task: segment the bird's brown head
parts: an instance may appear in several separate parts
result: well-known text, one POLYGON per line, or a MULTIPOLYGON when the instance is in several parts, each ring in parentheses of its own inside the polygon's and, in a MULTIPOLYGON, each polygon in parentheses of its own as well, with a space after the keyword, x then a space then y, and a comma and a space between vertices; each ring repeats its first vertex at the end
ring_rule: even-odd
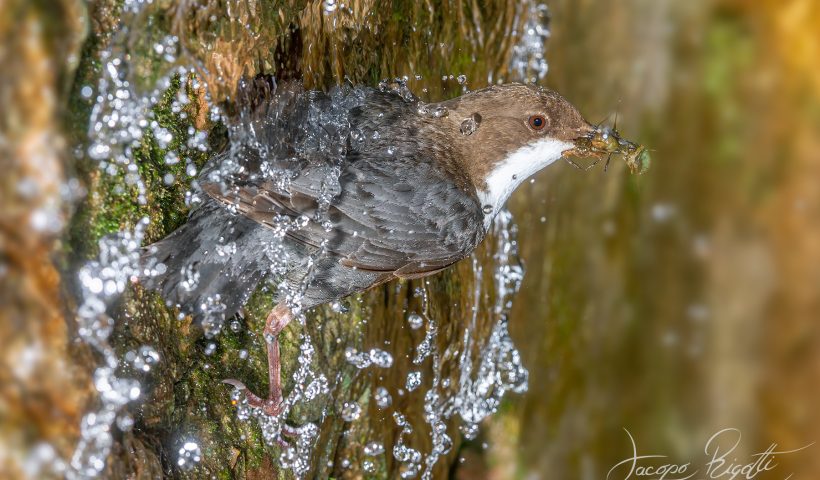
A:
POLYGON ((613 131, 600 128, 587 122, 575 107, 558 93, 534 85, 506 84, 475 91, 442 103, 448 109, 448 138, 455 138, 454 146, 464 153, 462 169, 469 175, 486 212, 496 213, 519 184, 546 166, 566 156, 603 157, 611 153, 619 153, 629 142, 622 141, 613 131), (608 144, 603 137, 609 138, 608 144))

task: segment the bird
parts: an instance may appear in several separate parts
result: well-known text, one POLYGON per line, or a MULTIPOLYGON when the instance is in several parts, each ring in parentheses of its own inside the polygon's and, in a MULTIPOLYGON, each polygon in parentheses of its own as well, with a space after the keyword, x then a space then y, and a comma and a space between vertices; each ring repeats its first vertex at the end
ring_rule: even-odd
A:
POLYGON ((267 394, 257 396, 236 378, 224 381, 243 392, 249 404, 272 416, 284 411, 278 335, 298 313, 396 279, 415 279, 438 273, 469 255, 488 233, 493 220, 515 189, 531 176, 558 160, 582 156, 600 160, 619 153, 632 160, 646 156, 644 148, 622 139, 616 131, 588 123, 575 106, 555 91, 531 84, 494 85, 437 103, 424 103, 403 84, 374 87, 343 85, 326 92, 306 90, 295 82, 279 82, 271 76, 259 76, 240 85, 230 147, 212 158, 195 183, 204 198, 185 223, 165 238, 143 249, 142 260, 151 273, 142 282, 201 323, 216 315, 225 319, 237 313, 260 283, 274 276, 285 288, 279 289, 263 330, 268 360, 269 386, 267 394))

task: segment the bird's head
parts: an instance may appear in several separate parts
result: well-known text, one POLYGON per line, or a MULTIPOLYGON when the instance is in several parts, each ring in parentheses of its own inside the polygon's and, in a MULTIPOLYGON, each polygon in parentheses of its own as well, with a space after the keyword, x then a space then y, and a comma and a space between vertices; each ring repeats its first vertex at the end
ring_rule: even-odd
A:
POLYGON ((557 160, 572 157, 593 157, 599 160, 613 154, 623 154, 632 170, 636 164, 641 172, 648 166, 648 155, 644 148, 620 138, 615 130, 592 125, 586 121, 576 108, 558 93, 534 85, 506 84, 475 91, 440 104, 447 108, 450 128, 457 131, 455 143, 464 154, 464 168, 475 186, 477 194, 487 214, 493 216, 504 204, 511 193, 526 179, 557 160))

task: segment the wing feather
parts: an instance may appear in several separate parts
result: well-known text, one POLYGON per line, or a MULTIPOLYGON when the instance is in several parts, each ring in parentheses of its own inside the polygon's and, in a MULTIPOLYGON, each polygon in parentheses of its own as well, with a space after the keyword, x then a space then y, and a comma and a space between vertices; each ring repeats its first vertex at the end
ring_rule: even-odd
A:
MULTIPOLYGON (((396 277, 415 278, 443 269, 461 259, 475 247, 483 236, 483 216, 476 196, 461 190, 427 159, 394 158, 380 159, 370 155, 358 155, 348 161, 340 177, 341 192, 327 211, 333 227, 329 232, 316 222, 310 222, 302 228, 288 231, 287 235, 297 242, 315 247, 325 242, 327 251, 339 256, 341 265, 369 271, 392 272, 396 277)), ((318 210, 322 172, 306 171, 291 181, 287 193, 280 190, 270 181, 248 180, 238 183, 223 193, 217 184, 203 182, 203 188, 209 195, 234 208, 243 215, 267 227, 277 228, 283 219, 293 220, 301 216, 314 218, 318 210)))

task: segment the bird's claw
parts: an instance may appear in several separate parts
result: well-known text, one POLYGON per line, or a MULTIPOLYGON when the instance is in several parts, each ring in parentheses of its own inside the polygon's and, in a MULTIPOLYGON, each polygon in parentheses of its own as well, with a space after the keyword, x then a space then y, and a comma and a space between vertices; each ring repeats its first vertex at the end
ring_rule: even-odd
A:
POLYGON ((221 382, 232 386, 236 389, 243 392, 246 398, 248 404, 252 407, 261 409, 267 416, 278 416, 285 410, 285 404, 281 394, 272 393, 268 398, 262 398, 254 394, 240 381, 233 379, 226 379, 221 382))
MULTIPOLYGON (((268 399, 264 399, 254 394, 240 381, 233 379, 226 379, 221 382, 230 385, 244 394, 248 404, 252 407, 261 409, 266 415, 273 416, 279 416, 284 410, 284 403, 280 395, 273 395, 273 398, 268 399)), ((298 435, 298 431, 294 428, 282 422, 281 432, 281 436, 292 438, 298 435)), ((280 447, 288 447, 289 443, 283 438, 279 437, 276 440, 280 447)))

